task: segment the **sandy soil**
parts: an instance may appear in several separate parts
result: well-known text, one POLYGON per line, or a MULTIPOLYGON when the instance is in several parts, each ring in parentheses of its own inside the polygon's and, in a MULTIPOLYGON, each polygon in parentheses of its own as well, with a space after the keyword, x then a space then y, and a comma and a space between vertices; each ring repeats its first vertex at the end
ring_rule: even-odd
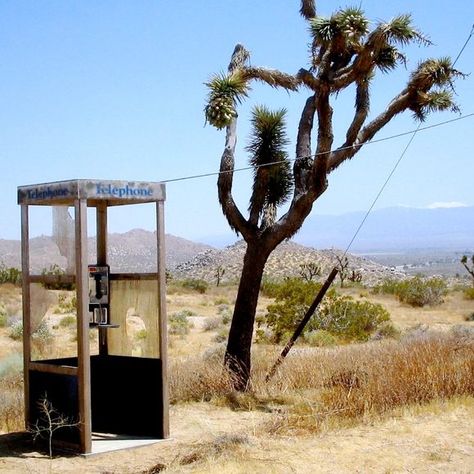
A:
POLYGON ((315 436, 293 437, 271 437, 262 430, 262 424, 273 415, 259 412, 234 412, 228 409, 200 403, 172 407, 172 439, 152 446, 86 457, 57 457, 51 460, 29 448, 29 443, 20 443, 14 435, 4 435, 0 437, 0 473, 121 473, 128 474, 142 473, 159 464, 168 466, 167 473, 400 473, 474 473, 474 398, 424 409, 423 413, 405 413, 387 420, 324 433, 315 436), (239 444, 221 451, 215 448, 226 436, 242 440, 239 444))

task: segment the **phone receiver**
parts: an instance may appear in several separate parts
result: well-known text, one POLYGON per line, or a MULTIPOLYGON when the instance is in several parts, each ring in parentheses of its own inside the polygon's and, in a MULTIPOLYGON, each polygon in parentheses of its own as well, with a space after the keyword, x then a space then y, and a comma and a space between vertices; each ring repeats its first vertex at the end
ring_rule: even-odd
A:
POLYGON ((103 294, 101 282, 101 276, 100 274, 96 274, 94 275, 95 283, 95 289, 96 293, 95 297, 99 300, 102 298, 103 294))

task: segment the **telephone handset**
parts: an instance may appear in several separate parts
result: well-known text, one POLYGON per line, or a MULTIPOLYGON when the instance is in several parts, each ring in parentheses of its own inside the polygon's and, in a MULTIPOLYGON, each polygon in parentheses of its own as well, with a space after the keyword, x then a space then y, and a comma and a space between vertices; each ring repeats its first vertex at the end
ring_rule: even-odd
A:
POLYGON ((109 323, 109 317, 108 313, 109 307, 109 265, 88 265, 89 279, 89 310, 91 313, 90 323, 93 324, 105 325, 109 323))

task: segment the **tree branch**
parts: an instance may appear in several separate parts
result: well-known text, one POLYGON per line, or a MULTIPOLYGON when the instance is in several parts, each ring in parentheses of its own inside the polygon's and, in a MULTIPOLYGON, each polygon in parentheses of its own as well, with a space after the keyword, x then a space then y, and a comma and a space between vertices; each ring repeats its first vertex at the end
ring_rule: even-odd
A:
POLYGON ((253 226, 258 227, 259 218, 262 212, 265 202, 266 192, 268 184, 268 171, 269 171, 267 166, 263 166, 258 168, 256 172, 256 176, 254 180, 253 190, 252 195, 250 200, 249 213, 249 223, 253 226))
MULTIPOLYGON (((236 232, 240 232, 245 239, 249 238, 250 234, 250 226, 241 213, 236 205, 232 195, 232 191, 234 167, 234 157, 237 138, 236 134, 237 120, 236 116, 227 127, 226 132, 225 147, 221 158, 220 167, 220 172, 217 183, 218 189, 218 198, 223 212, 231 228, 236 232)), ((242 45, 238 44, 234 49, 228 69, 230 73, 242 68, 248 59, 249 54, 242 45)))
POLYGON ((332 108, 329 102, 329 88, 321 89, 318 99, 317 109, 318 117, 318 144, 315 158, 313 162, 312 173, 312 184, 317 193, 326 186, 326 182, 328 162, 333 141, 332 124, 332 108))
POLYGON ((301 115, 298 130, 296 148, 296 159, 293 166, 294 182, 295 185, 294 192, 295 197, 307 191, 308 186, 308 175, 312 165, 311 134, 313 127, 314 117, 316 110, 317 97, 316 94, 307 99, 301 115))
POLYGON ((386 125, 393 117, 409 108, 410 102, 410 93, 407 88, 394 99, 391 102, 385 111, 380 114, 358 133, 357 137, 352 144, 347 144, 351 148, 346 148, 344 145, 331 153, 328 164, 328 173, 332 172, 341 164, 348 159, 352 158, 356 154, 360 147, 372 139, 376 133, 386 125))
POLYGON ((287 90, 296 91, 299 85, 299 80, 294 76, 274 69, 270 69, 259 67, 247 67, 241 70, 242 77, 246 80, 259 80, 275 88, 281 87, 287 90))

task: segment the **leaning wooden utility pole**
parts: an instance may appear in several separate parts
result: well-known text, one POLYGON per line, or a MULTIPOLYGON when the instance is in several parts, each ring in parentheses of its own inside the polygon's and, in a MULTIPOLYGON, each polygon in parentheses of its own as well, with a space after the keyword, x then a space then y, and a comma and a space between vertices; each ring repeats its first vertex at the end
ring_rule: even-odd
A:
POLYGON ((338 268, 334 267, 327 279, 321 288, 312 304, 307 311, 294 333, 267 375, 266 378, 266 383, 271 379, 298 338, 299 337, 320 303, 334 280, 338 272, 338 268))

